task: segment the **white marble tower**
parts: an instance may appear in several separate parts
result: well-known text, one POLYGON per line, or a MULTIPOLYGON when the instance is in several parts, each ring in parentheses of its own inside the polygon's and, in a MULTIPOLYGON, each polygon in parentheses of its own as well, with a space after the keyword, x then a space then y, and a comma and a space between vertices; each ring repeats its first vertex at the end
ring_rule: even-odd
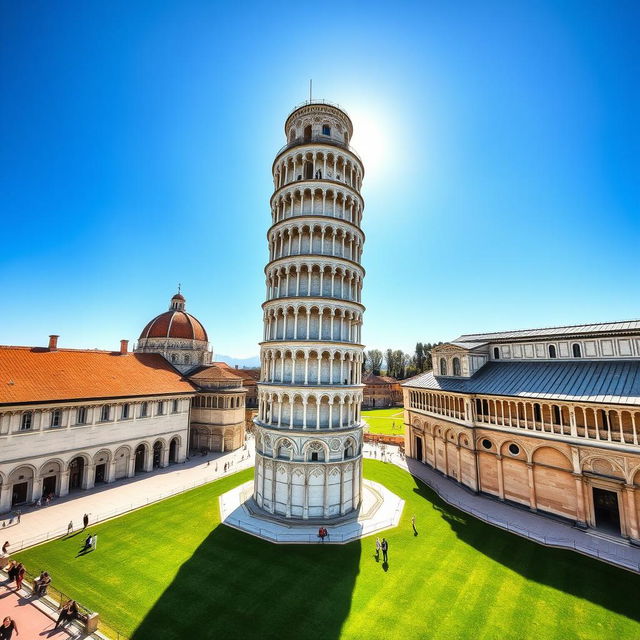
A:
POLYGON ((364 174, 363 163, 349 144, 354 127, 348 115, 339 106, 315 99, 295 108, 285 121, 286 144, 277 154, 273 164, 274 193, 271 198, 272 225, 268 231, 269 259, 266 269, 267 298, 264 304, 264 340, 261 344, 261 380, 258 386, 259 407, 256 425, 256 454, 254 499, 265 511, 292 519, 322 519, 338 517, 359 508, 362 497, 362 428, 360 411, 362 399, 361 369, 362 365, 361 325, 364 308, 360 301, 364 270, 360 264, 365 234, 360 229, 364 204, 360 191, 364 174))

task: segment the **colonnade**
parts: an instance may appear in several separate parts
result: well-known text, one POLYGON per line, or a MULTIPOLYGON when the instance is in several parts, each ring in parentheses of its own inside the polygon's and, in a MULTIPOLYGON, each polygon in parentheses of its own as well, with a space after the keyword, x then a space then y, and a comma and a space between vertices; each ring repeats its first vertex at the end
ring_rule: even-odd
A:
POLYGON ((264 340, 324 340, 360 344, 362 316, 359 312, 332 308, 322 308, 317 305, 303 306, 282 305, 274 308, 266 308, 264 316, 264 340))
POLYGON ((293 348, 291 349, 268 349, 263 351, 261 355, 262 367, 261 381, 279 384, 353 385, 361 383, 362 369, 362 353, 303 349, 293 348))
POLYGON ((276 223, 297 216, 323 216, 347 221, 355 225, 360 225, 364 206, 360 197, 336 188, 311 185, 305 188, 295 187, 287 187, 273 196, 271 204, 272 214, 272 223, 276 223))

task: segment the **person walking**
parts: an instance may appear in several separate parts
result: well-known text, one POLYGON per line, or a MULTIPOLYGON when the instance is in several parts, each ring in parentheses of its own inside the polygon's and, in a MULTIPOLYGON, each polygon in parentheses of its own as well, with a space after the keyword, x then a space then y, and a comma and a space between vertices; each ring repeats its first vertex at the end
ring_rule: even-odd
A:
POLYGON ((67 529, 67 535, 70 535, 73 531, 73 522, 71 521, 69 521, 67 529))
POLYGON ((388 543, 386 539, 387 538, 383 538, 381 543, 381 547, 383 554, 383 562, 386 563, 388 562, 388 543))
POLYGON ((2 625, 0 625, 0 640, 10 640, 14 630, 16 633, 16 635, 20 635, 15 621, 10 617, 8 616, 4 618, 2 625))
POLYGON ((416 518, 415 514, 414 514, 411 519, 411 522, 414 533, 416 536, 418 533, 416 527, 416 518))
POLYGON ((83 517, 83 531, 86 529, 89 523, 89 518, 88 514, 85 513, 83 517))
POLYGON ((375 544, 376 554, 376 561, 379 562, 381 546, 380 538, 378 537, 377 536, 375 544))
POLYGON ((5 542, 2 547, 2 555, 8 555, 8 549, 10 545, 9 541, 5 541, 5 542))

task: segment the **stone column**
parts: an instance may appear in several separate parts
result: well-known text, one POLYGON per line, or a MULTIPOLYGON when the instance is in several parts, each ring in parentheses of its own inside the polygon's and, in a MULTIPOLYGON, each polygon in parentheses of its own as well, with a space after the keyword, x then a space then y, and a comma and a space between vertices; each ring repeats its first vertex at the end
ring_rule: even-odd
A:
POLYGON ((63 470, 60 475, 60 484, 59 497, 63 497, 69 494, 69 470, 63 470))
POLYGON ((635 489, 634 485, 624 484, 624 494, 626 498, 627 514, 627 520, 629 536, 635 544, 640 544, 640 535, 638 527, 638 522, 635 497, 635 489))
POLYGON ((573 473, 576 489, 577 507, 576 522, 576 526, 583 529, 587 528, 582 481, 582 477, 580 473, 573 473))
POLYGON ((537 509, 537 505, 535 488, 535 484, 534 467, 533 463, 527 462, 528 480, 529 488, 529 492, 530 510, 535 512, 537 509))
POLYGON ((11 510, 12 485, 8 483, 1 485, 0 490, 0 514, 11 510))
POLYGON ((498 487, 498 491, 500 500, 504 500, 504 483, 502 461, 502 455, 497 453, 496 457, 497 469, 498 487))

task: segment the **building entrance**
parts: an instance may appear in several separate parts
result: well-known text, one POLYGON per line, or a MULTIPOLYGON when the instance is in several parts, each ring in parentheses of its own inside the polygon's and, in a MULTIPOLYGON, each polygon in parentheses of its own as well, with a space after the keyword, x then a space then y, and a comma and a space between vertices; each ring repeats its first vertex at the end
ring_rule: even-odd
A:
POLYGON ((69 490, 77 490, 82 488, 84 478, 85 464, 84 458, 78 457, 71 461, 69 468, 69 490))
POLYGON ((617 493, 612 491, 597 488, 593 487, 593 499, 596 523, 596 527, 610 533, 617 535, 621 535, 619 510, 617 493))
POLYGON ((95 483, 104 483, 106 474, 106 464, 102 463, 97 465, 95 469, 95 483))
POLYGON ((27 502, 28 488, 28 482, 21 482, 13 485, 12 494, 12 506, 23 504, 27 502))
POLYGON ((418 461, 423 462, 423 454, 422 439, 418 437, 415 438, 416 446, 416 457, 418 461))
POLYGON ((57 483, 57 476, 48 476, 43 479, 42 495, 45 496, 52 495, 56 495, 57 483))

